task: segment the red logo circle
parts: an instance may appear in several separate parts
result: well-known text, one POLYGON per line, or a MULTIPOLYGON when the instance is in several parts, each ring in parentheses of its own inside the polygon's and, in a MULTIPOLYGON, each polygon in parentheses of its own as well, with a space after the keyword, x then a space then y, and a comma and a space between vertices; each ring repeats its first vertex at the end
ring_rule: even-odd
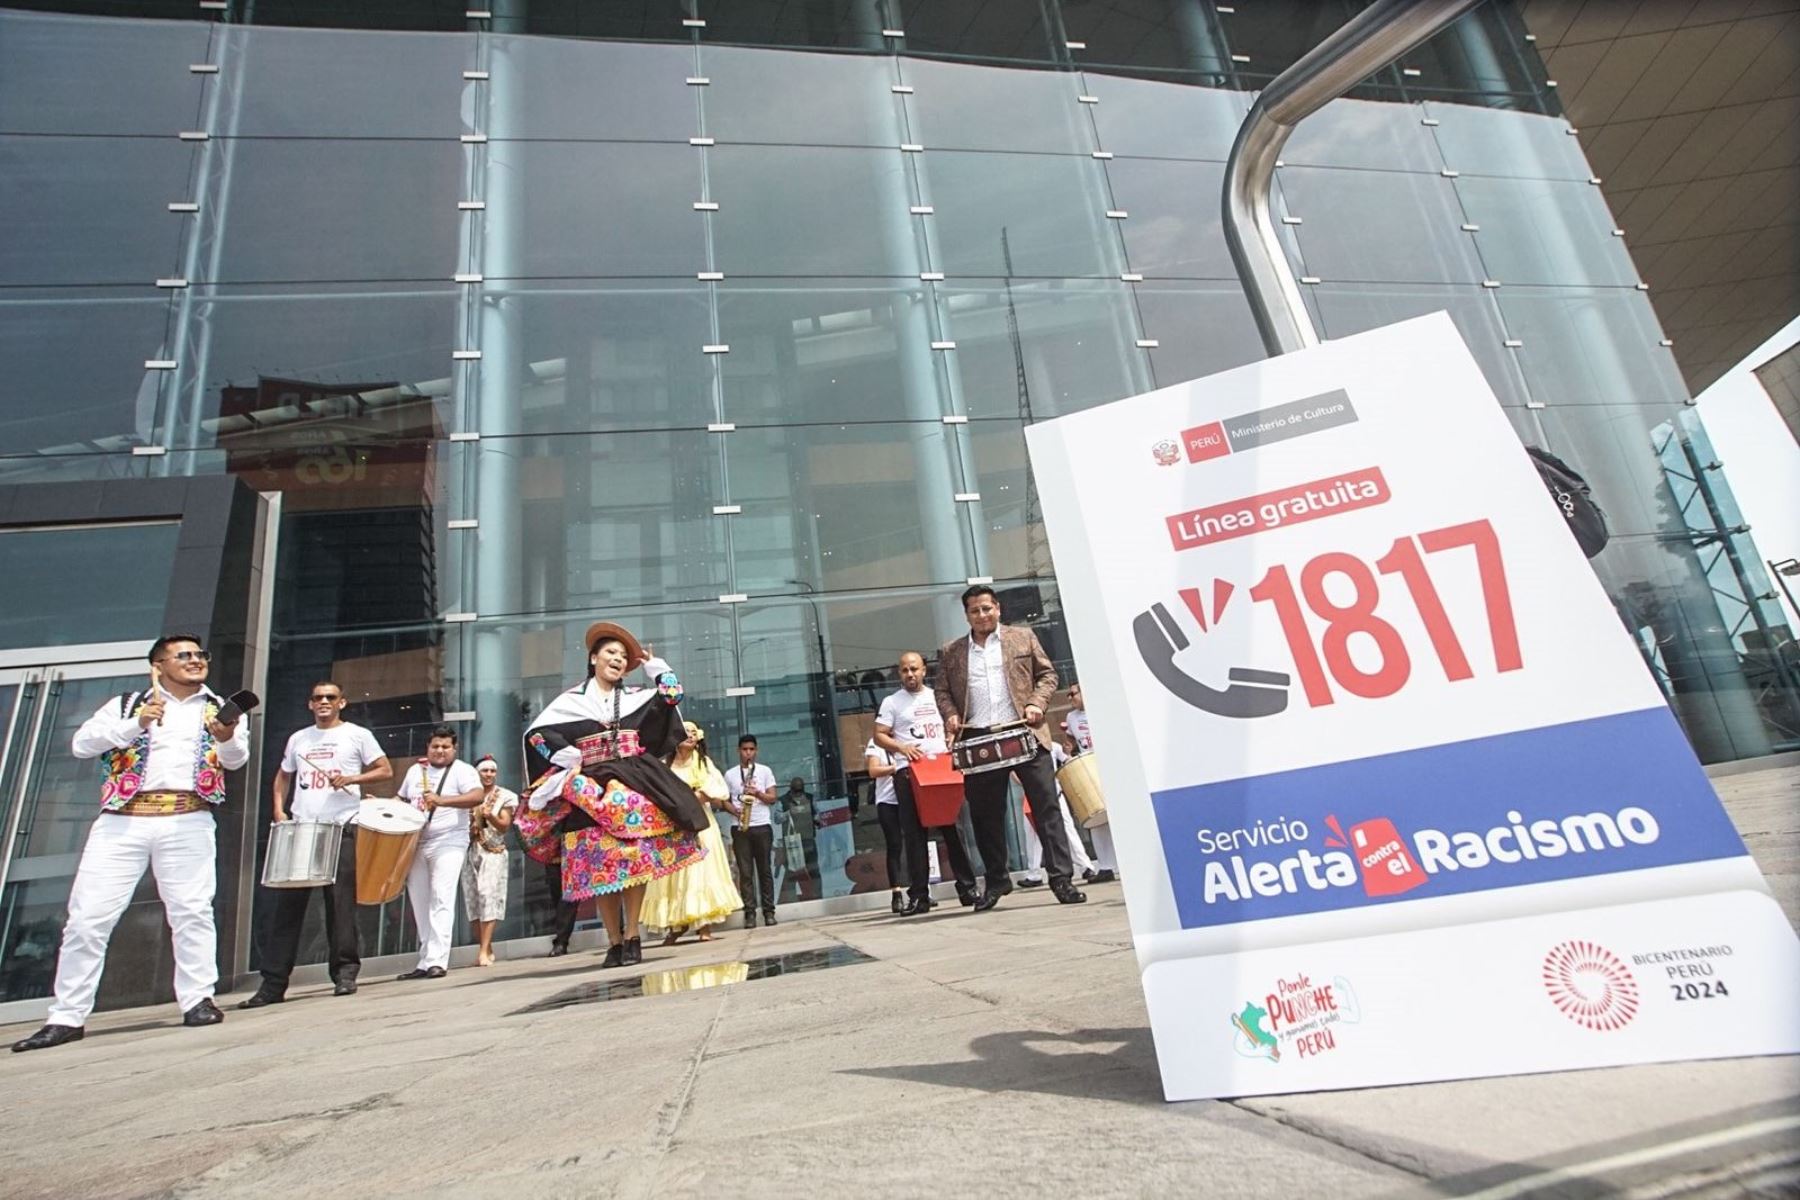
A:
POLYGON ((1552 1002, 1564 1015, 1591 1030, 1608 1031, 1620 1029, 1632 1020, 1639 1006, 1638 986, 1627 965, 1606 948, 1587 941, 1568 941, 1554 948, 1546 955, 1543 965, 1543 981, 1552 1002))

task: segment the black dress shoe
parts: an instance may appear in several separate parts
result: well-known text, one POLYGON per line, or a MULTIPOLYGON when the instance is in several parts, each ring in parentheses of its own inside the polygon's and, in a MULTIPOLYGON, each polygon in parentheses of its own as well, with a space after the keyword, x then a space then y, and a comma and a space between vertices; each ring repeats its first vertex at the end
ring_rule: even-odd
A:
POLYGON ((183 1025, 189 1027, 207 1026, 222 1023, 224 1016, 211 998, 203 998, 183 1014, 183 1025))
POLYGON ((565 944, 553 944, 549 952, 548 957, 559 957, 568 954, 570 948, 565 944))
POLYGON ((1026 877, 1018 881, 1017 886, 1021 888, 1035 888, 1044 886, 1044 880, 1031 877, 1026 877))
POLYGON ((765 926, 772 927, 778 924, 774 910, 765 910, 763 914, 763 923, 765 926))
POLYGON ((439 979, 446 977, 447 973, 446 968, 439 966, 434 966, 427 969, 426 974, 426 978, 439 979))
POLYGON ((747 909, 744 914, 744 929, 755 929, 757 926, 757 917, 755 912, 747 909))
POLYGON ((1112 883, 1116 881, 1117 877, 1115 872, 1110 869, 1104 869, 1094 873, 1088 882, 1096 884, 1112 883))
POLYGON ((901 914, 906 903, 901 892, 897 890, 891 894, 891 912, 895 914, 901 914))
POLYGON ((430 970, 423 968, 414 968, 414 969, 396 976, 396 981, 408 981, 424 979, 431 977, 430 970))
POLYGON ((622 966, 624 949, 623 943, 610 945, 600 966, 604 969, 622 966))
POLYGON ((273 1004, 285 1002, 284 994, 259 988, 256 992, 246 999, 238 1003, 235 1007, 241 1010, 258 1008, 273 1004))
POLYGON ((1086 894, 1075 889, 1071 882, 1066 880, 1053 880, 1050 885, 1050 890, 1060 904, 1075 904, 1084 903, 1087 899, 1086 894))
POLYGON ((643 957, 640 937, 632 937, 624 941, 621 961, 621 965, 636 965, 641 964, 643 957))
POLYGON ((1082 876, 1084 883, 1091 883, 1095 881, 1096 873, 1092 868, 1083 869, 1082 876))
POLYGON ((345 996, 355 994, 359 988, 355 980, 341 980, 336 983, 333 992, 334 996, 345 996))
POLYGON ((977 899, 972 907, 974 912, 979 913, 990 911, 997 906, 1004 893, 992 890, 985 892, 977 899))
POLYGON ((69 1042, 81 1040, 85 1034, 85 1028, 60 1025, 46 1024, 30 1036, 14 1043, 10 1048, 14 1053, 53 1047, 69 1042))
POLYGON ((959 904, 964 907, 974 907, 979 897, 979 893, 972 888, 964 888, 958 887, 957 894, 959 904))
POLYGON ((910 900, 902 912, 902 916, 911 916, 927 913, 937 905, 928 897, 920 897, 910 900))

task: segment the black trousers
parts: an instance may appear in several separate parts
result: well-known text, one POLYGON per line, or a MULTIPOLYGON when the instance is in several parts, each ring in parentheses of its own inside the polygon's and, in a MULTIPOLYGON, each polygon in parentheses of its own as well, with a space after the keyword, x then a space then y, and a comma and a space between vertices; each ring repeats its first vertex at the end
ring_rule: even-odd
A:
POLYGON ((905 837, 899 804, 877 804, 875 809, 884 844, 887 875, 890 888, 898 891, 903 885, 903 852, 905 837))
POLYGON ((908 896, 914 899, 928 898, 930 867, 927 842, 933 831, 941 836, 949 866, 960 894, 975 890, 975 873, 957 825, 942 826, 929 830, 920 823, 916 800, 911 787, 910 771, 902 771, 894 776, 908 871, 908 896))
POLYGON ((750 914, 756 910, 758 898, 764 914, 773 914, 776 906, 772 868, 773 828, 769 825, 736 828, 733 835, 733 849, 738 868, 740 888, 745 902, 745 911, 750 914), (757 877, 756 894, 753 898, 752 881, 753 870, 757 877))
POLYGON ((579 906, 578 902, 563 899, 562 862, 558 861, 543 864, 544 876, 554 908, 552 932, 552 947, 567 950, 576 923, 579 906))
POLYGON ((284 995, 295 965, 310 899, 315 893, 323 896, 326 937, 329 949, 329 976, 334 983, 355 982, 361 968, 356 907, 356 869, 355 826, 345 825, 334 883, 321 888, 272 889, 261 962, 262 990, 284 995))
POLYGON ((1049 750, 1040 744, 1035 757, 1009 770, 988 771, 965 775, 964 788, 978 849, 985 864, 987 887, 1009 890, 1007 820, 1009 775, 1017 775, 1030 804, 1032 821, 1043 848, 1043 867, 1051 882, 1071 880, 1074 860, 1059 811, 1054 768, 1049 750))

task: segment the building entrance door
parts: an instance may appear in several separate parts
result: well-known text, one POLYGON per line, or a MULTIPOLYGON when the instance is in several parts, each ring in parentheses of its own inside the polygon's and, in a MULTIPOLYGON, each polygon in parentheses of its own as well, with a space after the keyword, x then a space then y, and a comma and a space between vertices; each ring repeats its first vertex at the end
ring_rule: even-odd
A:
MULTIPOLYGON (((47 1009, 71 884, 89 827, 98 813, 101 770, 97 760, 75 760, 70 748, 74 732, 103 704, 147 684, 144 658, 92 657, 96 653, 117 653, 110 648, 59 647, 40 651, 5 651, 4 662, 29 665, 0 666, 0 1021, 33 1019, 47 1009)), ((171 993, 172 954, 152 879, 147 875, 114 933, 100 995, 102 1007, 153 1003, 171 993)))

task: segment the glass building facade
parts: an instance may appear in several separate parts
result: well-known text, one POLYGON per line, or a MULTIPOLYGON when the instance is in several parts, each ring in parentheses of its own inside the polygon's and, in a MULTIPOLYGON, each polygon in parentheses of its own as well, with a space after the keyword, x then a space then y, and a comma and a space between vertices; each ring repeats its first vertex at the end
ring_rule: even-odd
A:
MULTIPOLYGON (((0 489, 229 474, 268 498, 266 667, 245 681, 267 697, 258 771, 266 782, 315 678, 335 678, 398 763, 418 754, 438 721, 510 764, 523 721, 583 672, 580 632, 599 616, 623 621, 676 667, 722 766, 748 730, 781 781, 800 781, 777 844, 784 901, 885 889, 861 752, 901 651, 933 649, 963 628, 955 596, 970 580, 992 580, 1010 621, 1031 624, 1071 678, 1056 581, 1021 432, 1026 424, 1257 360, 1263 352, 1221 237, 1218 200, 1228 148, 1258 88, 1361 6, 1352 3, 1023 0, 304 2, 97 1, 0 9, 0 489)), ((1548 449, 1587 476, 1613 533, 1594 565, 1704 760, 1738 759, 1800 744, 1800 686, 1769 646, 1791 637, 1685 406, 1688 395, 1624 243, 1512 5, 1492 2, 1301 127, 1276 174, 1286 244, 1321 335, 1336 338, 1437 309, 1452 314, 1522 441, 1548 449)), ((506 938, 544 932, 550 897, 515 848, 506 938)), ((23 884, 7 883, 5 1001, 43 995, 47 974, 21 970, 23 884)), ((369 953, 413 944, 398 902, 366 912, 369 953)), ((16 811, 90 811, 88 793, 7 795, 16 811)), ((68 880, 45 867, 29 906, 45 924, 68 880)), ((0 537, 0 578, 28 579, 38 557, 0 537)), ((267 819, 266 785, 236 850, 253 857, 267 819)))

